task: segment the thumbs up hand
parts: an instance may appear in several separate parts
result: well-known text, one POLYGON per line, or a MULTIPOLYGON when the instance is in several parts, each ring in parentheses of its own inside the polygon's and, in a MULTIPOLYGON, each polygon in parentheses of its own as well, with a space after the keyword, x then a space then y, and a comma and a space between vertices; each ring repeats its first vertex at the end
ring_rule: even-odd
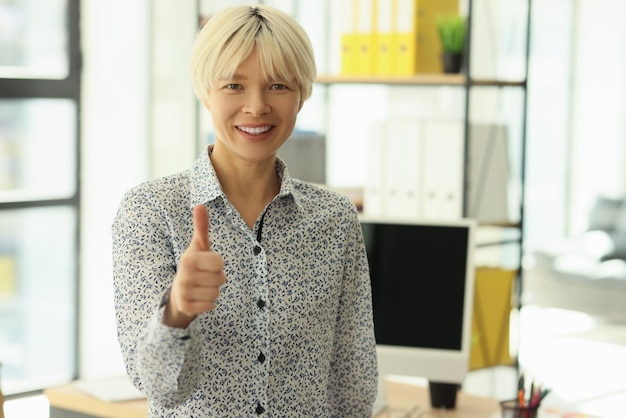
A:
POLYGON ((204 205, 197 205, 193 211, 194 230, 190 245, 182 255, 176 276, 173 281, 169 300, 166 306, 162 322, 166 325, 179 328, 186 328, 198 314, 211 311, 215 306, 215 302, 219 295, 221 286, 225 283, 225 275, 223 271, 224 261, 220 255, 211 251, 209 240, 209 221, 207 209, 204 205))

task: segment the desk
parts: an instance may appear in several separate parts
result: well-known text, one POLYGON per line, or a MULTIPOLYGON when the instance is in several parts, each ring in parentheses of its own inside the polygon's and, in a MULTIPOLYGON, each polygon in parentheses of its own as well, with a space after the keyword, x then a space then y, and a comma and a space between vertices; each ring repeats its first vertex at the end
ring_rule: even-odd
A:
POLYGON ((138 400, 119 402, 105 402, 86 394, 79 389, 70 384, 66 386, 46 389, 43 391, 49 401, 50 407, 50 418, 86 418, 90 417, 107 418, 146 418, 148 411, 148 404, 146 400, 138 400))
MULTIPOLYGON (((147 400, 139 400, 120 402, 104 402, 86 394, 71 384, 66 386, 45 389, 44 393, 47 397, 50 404, 50 418, 146 418, 148 409, 147 400)), ((389 411, 380 413, 376 418, 382 418, 406 416, 393 413, 402 410, 407 412, 417 405, 427 409, 430 405, 428 388, 394 381, 388 381, 387 386, 389 411)), ((445 411, 445 415, 435 409, 432 414, 419 416, 426 418, 489 418, 493 416, 497 417, 500 410, 498 400, 479 397, 459 392, 457 400, 457 409, 449 411, 445 411)))
POLYGON ((415 384, 391 380, 386 382, 387 388, 387 410, 382 412, 375 417, 380 418, 410 417, 439 418, 496 418, 500 417, 500 405, 497 399, 476 396, 465 393, 461 391, 457 395, 456 408, 453 410, 440 410, 431 408, 430 397, 429 392, 427 387, 415 384), (409 415, 410 410, 415 413, 409 415))

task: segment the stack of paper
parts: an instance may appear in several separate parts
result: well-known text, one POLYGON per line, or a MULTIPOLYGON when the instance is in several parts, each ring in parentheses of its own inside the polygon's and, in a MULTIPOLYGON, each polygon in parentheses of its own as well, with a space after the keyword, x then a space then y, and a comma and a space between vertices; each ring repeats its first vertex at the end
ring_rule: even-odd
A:
POLYGON ((145 396, 137 389, 133 385, 127 376, 116 377, 96 380, 80 380, 73 383, 76 388, 100 400, 107 402, 129 401, 130 400, 145 399, 145 396))

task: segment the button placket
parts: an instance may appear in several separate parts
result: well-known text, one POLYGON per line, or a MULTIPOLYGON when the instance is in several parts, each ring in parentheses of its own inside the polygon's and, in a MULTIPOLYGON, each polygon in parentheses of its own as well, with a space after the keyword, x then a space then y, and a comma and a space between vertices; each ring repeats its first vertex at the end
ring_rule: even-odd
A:
POLYGON ((269 377, 267 368, 270 360, 267 356, 268 351, 269 311, 268 296, 269 298, 267 255, 264 249, 255 238, 250 248, 253 255, 251 260, 255 273, 251 282, 252 298, 251 302, 255 304, 253 308, 254 312, 253 318, 255 338, 253 348, 252 358, 256 365, 254 372, 256 376, 255 380, 259 386, 255 388, 255 400, 256 405, 253 410, 258 415, 266 413, 267 389, 268 379, 269 377))

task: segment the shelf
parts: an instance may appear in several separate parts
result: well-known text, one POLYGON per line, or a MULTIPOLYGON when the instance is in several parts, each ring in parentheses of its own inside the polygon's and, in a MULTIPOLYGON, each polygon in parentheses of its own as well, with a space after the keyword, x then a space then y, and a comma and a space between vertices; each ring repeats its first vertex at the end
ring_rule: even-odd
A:
POLYGON ((473 86, 498 87, 523 87, 525 88, 527 84, 525 80, 496 80, 478 79, 474 79, 469 83, 473 86))
MULTIPOLYGON (((331 75, 320 75, 316 81, 319 84, 370 84, 393 85, 410 85, 433 86, 465 86, 468 78, 463 74, 434 74, 418 74, 411 76, 353 76, 331 75)), ((473 79, 469 81, 469 85, 473 86, 494 87, 526 87, 526 80, 501 80, 479 79, 473 79)))
POLYGON ((513 244, 520 245, 521 243, 521 238, 517 238, 519 239, 514 239, 500 240, 485 242, 476 243, 476 248, 480 248, 493 247, 497 246, 500 247, 506 245, 513 244))
POLYGON ((465 84, 466 77, 462 74, 418 74, 411 76, 352 76, 330 75, 322 75, 317 78, 317 83, 322 84, 377 84, 400 85, 452 85, 461 86, 465 84))
POLYGON ((522 241, 521 229, 515 229, 520 225, 513 223, 509 224, 503 224, 500 226, 494 225, 486 226, 479 224, 479 227, 476 232, 476 248, 482 248, 496 246, 500 246, 512 244, 521 245, 522 241))
POLYGON ((506 228, 515 229, 519 229, 522 227, 521 222, 507 221, 498 221, 500 222, 492 221, 489 221, 485 222, 479 222, 478 226, 485 229, 490 228, 495 228, 499 229, 506 228))

